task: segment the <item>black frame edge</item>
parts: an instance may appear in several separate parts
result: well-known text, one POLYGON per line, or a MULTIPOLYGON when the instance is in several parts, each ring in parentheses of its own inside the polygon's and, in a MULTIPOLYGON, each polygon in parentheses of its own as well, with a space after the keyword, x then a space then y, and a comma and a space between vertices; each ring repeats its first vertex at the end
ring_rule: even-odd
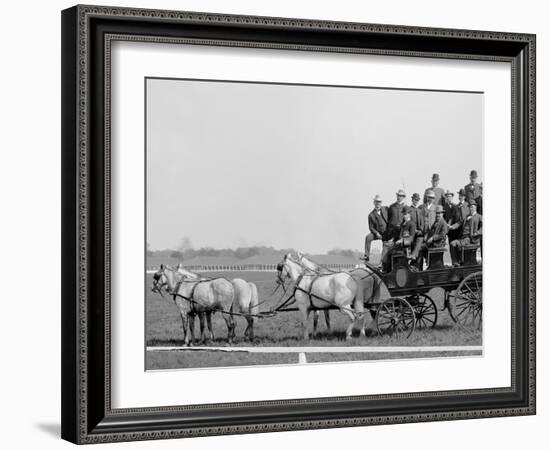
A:
POLYGON ((61 390, 61 438, 77 444, 79 440, 78 425, 78 378, 77 319, 78 315, 77 256, 77 151, 78 144, 77 135, 77 47, 78 37, 77 33, 78 7, 72 7, 61 12, 61 173, 61 251, 62 255, 61 266, 61 390))
MULTIPOLYGON (((514 117, 517 127, 516 143, 518 147, 516 175, 520 192, 515 199, 518 219, 517 235, 518 279, 517 294, 520 299, 515 310, 518 326, 516 331, 517 353, 514 368, 518 377, 514 391, 471 398, 469 405, 458 401, 449 406, 437 402, 446 396, 439 395, 420 397, 412 407, 410 398, 400 410, 397 402, 387 402, 394 407, 375 406, 371 409, 344 401, 331 409, 305 405, 273 407, 268 411, 260 406, 233 406, 184 412, 173 408, 150 408, 146 411, 118 410, 110 411, 105 389, 105 297, 105 253, 102 239, 105 231, 104 210, 105 192, 104 188, 103 117, 103 33, 110 31, 110 10, 134 12, 152 10, 85 6, 78 5, 62 12, 62 437, 74 443, 84 443, 262 432, 364 425, 535 414, 534 362, 530 366, 529 351, 535 347, 529 336, 534 307, 527 299, 534 298, 534 259, 529 242, 534 235, 534 202, 530 189, 535 180, 530 170, 534 163, 534 69, 535 35, 496 33, 494 38, 460 39, 468 49, 477 42, 479 55, 485 49, 506 49, 507 56, 513 54, 518 69, 515 80, 517 105, 514 117), (79 263, 83 262, 79 250, 79 190, 82 182, 79 177, 79 157, 88 160, 84 183, 87 188, 86 209, 86 268, 88 275, 79 287, 79 263), (85 92, 88 109, 83 125, 79 115, 79 52, 83 52, 80 31, 84 17, 88 28, 84 42, 91 70, 85 74, 85 92), (79 127, 85 128, 87 144, 86 159, 80 152, 79 127), (85 298, 87 315, 84 324, 79 324, 80 304, 85 298), (100 8, 99 16, 88 15, 89 9, 100 8), (86 355, 86 366, 80 368, 81 352, 86 355), (82 330, 86 330, 86 341, 80 340, 82 330), (381 422, 375 419, 384 414, 388 418, 381 422), (497 46, 489 43, 493 40, 503 39, 497 46)), ((237 36, 245 30, 267 37, 278 31, 281 41, 306 40, 315 35, 321 47, 334 31, 317 30, 313 33, 293 28, 292 19, 280 19, 289 22, 289 27, 235 24, 221 24, 214 32, 237 36)), ((129 26, 130 34, 154 21, 147 17, 132 17, 112 17, 122 28, 129 26)), ((156 20, 154 35, 162 34, 163 22, 173 33, 177 23, 163 18, 156 20)), ((385 38, 376 33, 361 31, 357 46, 361 47, 369 36, 379 42, 385 38)), ((443 35, 432 41, 435 48, 452 39, 448 35, 460 30, 443 30, 443 35)), ((200 36, 202 24, 185 22, 186 33, 200 36)), ((401 27, 412 34, 398 37, 413 47, 416 27, 401 27)), ((341 29, 334 39, 346 45, 351 34, 341 29)), ((237 16, 191 13, 183 13, 230 18, 237 16)), ((396 37, 397 31, 389 31, 388 36, 396 37)), ((317 21, 326 25, 338 22, 317 21)), ((424 44, 432 38, 423 36, 424 44)))

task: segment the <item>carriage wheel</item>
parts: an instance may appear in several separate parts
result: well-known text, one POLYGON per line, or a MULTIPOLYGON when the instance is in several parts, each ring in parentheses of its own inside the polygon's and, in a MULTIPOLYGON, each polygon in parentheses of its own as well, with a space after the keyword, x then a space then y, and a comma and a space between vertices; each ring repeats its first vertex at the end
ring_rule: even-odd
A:
POLYGON ((415 328, 432 328, 436 325, 438 317, 438 312, 437 307, 432 298, 424 294, 417 294, 406 298, 414 309, 416 320, 415 328))
POLYGON ((414 310, 410 304, 405 299, 397 298, 391 298, 385 301, 378 307, 376 315, 376 323, 377 329, 380 335, 394 335, 407 338, 411 335, 414 330, 416 321, 414 310))
POLYGON ((453 320, 462 328, 470 330, 481 330, 482 326, 482 272, 476 272, 467 276, 460 282, 454 295, 449 295, 449 312, 453 320))

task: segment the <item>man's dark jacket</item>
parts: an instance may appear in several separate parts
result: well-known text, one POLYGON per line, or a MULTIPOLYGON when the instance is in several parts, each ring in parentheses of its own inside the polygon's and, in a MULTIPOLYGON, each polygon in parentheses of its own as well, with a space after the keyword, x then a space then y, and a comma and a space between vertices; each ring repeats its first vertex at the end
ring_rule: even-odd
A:
POLYGON ((370 232, 376 236, 381 235, 382 239, 384 239, 387 231, 388 218, 388 214, 387 207, 381 207, 379 215, 375 209, 372 210, 368 217, 368 223, 370 232))

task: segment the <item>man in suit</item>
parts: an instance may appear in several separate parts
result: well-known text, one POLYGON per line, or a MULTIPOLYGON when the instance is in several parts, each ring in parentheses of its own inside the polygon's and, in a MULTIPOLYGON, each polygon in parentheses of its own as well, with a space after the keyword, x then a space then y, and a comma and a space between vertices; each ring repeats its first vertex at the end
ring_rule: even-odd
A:
POLYGON ((411 219, 415 225, 416 231, 416 235, 420 237, 423 233, 424 225, 424 218, 421 205, 419 204, 420 200, 420 196, 418 193, 414 193, 411 198, 411 205, 409 208, 409 212, 411 216, 411 219))
POLYGON ((466 200, 466 195, 465 191, 462 187, 458 192, 459 202, 455 205, 456 213, 456 220, 450 227, 448 235, 450 244, 452 241, 460 238, 462 233, 462 226, 464 222, 470 214, 470 208, 468 203, 466 200))
POLYGON ((453 239, 455 239, 454 229, 453 227, 456 223, 460 222, 459 212, 456 207, 456 205, 452 201, 455 194, 451 191, 447 190, 445 193, 445 200, 443 204, 444 216, 443 216, 449 227, 448 235, 449 239, 449 243, 453 239))
POLYGON ((399 237, 400 227, 403 220, 403 211, 405 206, 406 206, 404 201, 406 196, 404 190, 400 189, 396 192, 396 201, 389 206, 388 211, 388 240, 393 239, 395 242, 399 237))
POLYGON ((416 232, 416 227, 415 223, 411 220, 411 209, 405 206, 403 209, 403 220, 401 224, 400 229, 399 239, 394 244, 399 248, 410 248, 412 244, 415 240, 416 232))
POLYGON ((453 240, 450 244, 450 249, 453 266, 457 266, 460 265, 460 254, 464 245, 471 245, 480 244, 482 235, 482 218, 481 214, 477 213, 477 207, 476 203, 473 199, 469 205, 470 213, 463 224, 461 234, 459 239, 453 240))
POLYGON ((423 205, 419 207, 421 218, 421 227, 417 226, 417 234, 419 235, 415 242, 414 248, 411 254, 411 261, 418 261, 418 268, 422 268, 423 264, 421 256, 421 250, 429 231, 436 219, 436 205, 434 204, 435 194, 433 190, 427 190, 425 194, 426 201, 423 205))
POLYGON ((422 208, 419 204, 420 200, 420 196, 418 193, 414 193, 411 198, 411 206, 409 209, 411 220, 415 226, 415 237, 411 246, 412 250, 411 255, 411 259, 414 259, 418 258, 418 252, 420 249, 423 241, 424 233, 424 216, 422 208), (413 258, 413 254, 415 254, 414 258, 413 258))
POLYGON ((388 213, 387 208, 382 206, 382 199, 379 194, 373 198, 374 208, 370 213, 368 217, 368 225, 370 233, 365 237, 365 253, 363 259, 369 262, 371 245, 374 240, 386 240, 388 221, 388 213))
POLYGON ((427 247, 434 248, 444 247, 445 246, 448 229, 448 225, 444 219, 444 210, 441 205, 437 205, 435 210, 436 218, 428 233, 426 241, 427 247))
POLYGON ((478 174, 476 170, 471 170, 470 175, 470 183, 465 185, 464 189, 466 196, 466 200, 468 203, 472 200, 475 201, 478 209, 477 212, 481 215, 482 195, 482 186, 477 182, 478 174))
POLYGON ((383 265, 383 270, 387 271, 389 268, 389 262, 391 258, 391 254, 398 249, 409 249, 415 240, 416 232, 416 228, 415 223, 411 220, 410 207, 404 206, 402 210, 402 214, 403 218, 399 228, 399 232, 398 239, 394 241, 389 241, 386 245, 386 252, 384 253, 384 257, 382 261, 383 265))
POLYGON ((438 186, 440 179, 439 174, 435 173, 432 175, 431 184, 433 185, 425 190, 423 202, 426 203, 427 199, 427 195, 428 191, 432 191, 434 194, 434 205, 441 205, 443 202, 444 193, 444 189, 438 186))
POLYGON ((444 219, 444 210, 441 205, 437 205, 435 211, 436 217, 434 222, 429 229, 422 246, 421 253, 419 261, 422 262, 426 258, 427 254, 428 248, 444 248, 446 241, 448 229, 448 225, 444 219))

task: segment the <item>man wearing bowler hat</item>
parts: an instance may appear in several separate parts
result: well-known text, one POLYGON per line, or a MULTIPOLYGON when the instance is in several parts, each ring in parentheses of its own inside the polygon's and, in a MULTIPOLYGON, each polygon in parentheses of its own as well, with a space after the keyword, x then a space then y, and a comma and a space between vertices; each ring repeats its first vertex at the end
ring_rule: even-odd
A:
POLYGON ((436 216, 435 222, 431 226, 427 236, 426 243, 428 247, 436 248, 445 246, 448 229, 448 225, 444 219, 444 209, 441 205, 437 205, 435 210, 436 216))
POLYGON ((455 206, 456 206, 453 202, 454 192, 447 190, 445 193, 443 205, 444 214, 444 218, 448 225, 452 225, 458 221, 457 212, 455 206))
POLYGON ((436 219, 430 228, 426 236, 424 244, 422 246, 420 262, 426 257, 428 248, 440 248, 445 247, 446 240, 448 231, 448 226, 443 216, 444 212, 443 206, 437 205, 435 208, 436 219))
POLYGON ((417 236, 422 236, 424 227, 424 218, 422 210, 422 206, 419 204, 420 200, 420 196, 418 193, 414 193, 411 198, 411 205, 409 209, 410 215, 413 222, 415 226, 417 236))
POLYGON ((411 245, 411 259, 416 259, 422 244, 424 235, 424 212, 422 207, 423 206, 419 204, 420 200, 420 195, 417 193, 413 193, 411 200, 411 205, 409 209, 411 220, 414 224, 415 228, 415 236, 411 245))
POLYGON ((423 200, 426 204, 427 196, 427 191, 434 191, 434 205, 441 205, 443 202, 444 193, 444 189, 438 186, 440 178, 438 173, 433 173, 431 181, 432 186, 427 188, 424 193, 424 198, 423 200))
POLYGON ((400 228, 403 221, 403 212, 405 205, 404 199, 405 201, 406 194, 403 189, 399 189, 396 193, 396 201, 389 206, 388 211, 388 240, 391 239, 395 240, 399 239, 400 228))
POLYGON ((477 206, 475 200, 471 200, 469 204, 470 213, 463 224, 461 234, 459 238, 454 240, 450 243, 450 250, 453 266, 458 266, 460 259, 460 250, 466 245, 473 245, 477 244, 481 245, 482 231, 482 218, 481 214, 477 213, 477 206))
POLYGON ((415 241, 416 231, 415 223, 411 219, 411 208, 404 206, 402 209, 402 214, 403 218, 400 226, 398 238, 394 241, 390 241, 386 243, 384 255, 382 261, 384 271, 388 271, 390 266, 389 264, 391 257, 395 250, 405 250, 409 255, 411 247, 415 241))
POLYGON ((386 238, 388 222, 388 213, 387 208, 382 206, 382 199, 379 194, 373 198, 374 208, 370 213, 368 217, 368 225, 370 233, 365 237, 365 253, 362 259, 369 262, 371 245, 374 240, 380 240, 384 241, 386 238))
POLYGON ((470 208, 468 203, 466 200, 466 195, 465 191, 462 187, 458 192, 458 196, 459 200, 455 206, 456 212, 456 216, 457 220, 451 225, 448 235, 449 239, 449 243, 454 240, 459 239, 462 233, 462 227, 464 222, 470 214, 470 208))
POLYGON ((418 268, 421 269, 423 264, 421 252, 423 244, 427 237, 429 231, 436 219, 436 205, 434 204, 435 194, 433 190, 430 189, 425 192, 425 202, 419 209, 422 217, 421 222, 421 227, 417 226, 418 236, 415 242, 414 248, 411 254, 411 261, 418 261, 418 268))
POLYGON ((471 200, 475 200, 478 214, 481 214, 482 198, 482 186, 477 182, 478 174, 476 170, 471 170, 470 175, 470 183, 464 186, 464 190, 466 195, 466 200, 469 204, 471 200))

